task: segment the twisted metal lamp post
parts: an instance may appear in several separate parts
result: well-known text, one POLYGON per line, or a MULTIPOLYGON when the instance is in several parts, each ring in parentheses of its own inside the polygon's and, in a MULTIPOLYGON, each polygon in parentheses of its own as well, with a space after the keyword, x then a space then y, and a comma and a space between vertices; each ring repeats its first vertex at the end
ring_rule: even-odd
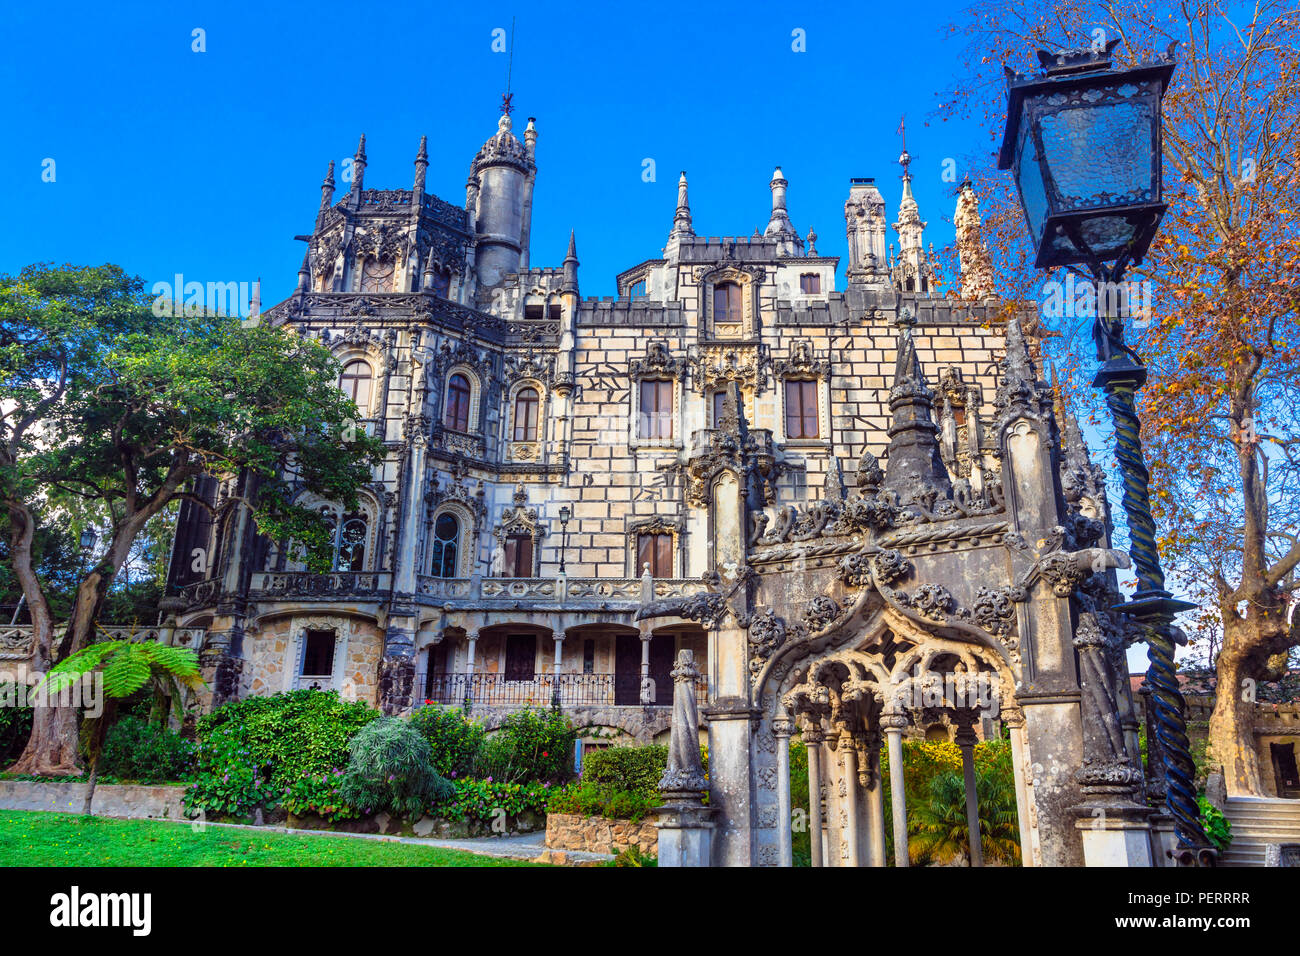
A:
POLYGON ((1008 116, 998 166, 1012 169, 1040 269, 1087 267, 1098 288, 1094 338, 1101 367, 1092 385, 1103 390, 1116 432, 1116 454, 1123 481, 1122 503, 1130 532, 1130 550, 1139 583, 1133 599, 1114 608, 1136 619, 1146 630, 1154 724, 1167 784, 1165 803, 1175 822, 1179 864, 1215 865, 1216 853, 1203 831, 1195 793, 1184 706, 1174 669, 1175 613, 1196 606, 1173 598, 1165 587, 1149 500, 1149 475, 1143 456, 1135 395, 1148 375, 1141 357, 1123 341, 1123 280, 1126 269, 1142 261, 1167 207, 1162 201, 1160 104, 1175 66, 1174 45, 1158 60, 1126 70, 1111 70, 1110 53, 1118 41, 1101 48, 1037 53, 1045 72, 1031 78, 1008 71, 1008 116))

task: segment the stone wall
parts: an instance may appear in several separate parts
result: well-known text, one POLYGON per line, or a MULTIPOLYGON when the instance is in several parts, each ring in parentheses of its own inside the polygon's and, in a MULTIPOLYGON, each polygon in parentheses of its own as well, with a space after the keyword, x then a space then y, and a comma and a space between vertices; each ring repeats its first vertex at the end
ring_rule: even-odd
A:
POLYGON ((636 846, 642 854, 657 855, 658 830, 652 821, 644 820, 637 822, 571 814, 547 814, 546 847, 555 850, 568 850, 597 853, 615 853, 636 846))
MULTIPOLYGON (((116 785, 102 784, 96 787, 91 809, 92 815, 140 819, 157 819, 184 820, 182 797, 187 788, 183 785, 116 785)), ((59 812, 82 814, 88 784, 83 783, 0 780, 0 808, 11 810, 59 812)))

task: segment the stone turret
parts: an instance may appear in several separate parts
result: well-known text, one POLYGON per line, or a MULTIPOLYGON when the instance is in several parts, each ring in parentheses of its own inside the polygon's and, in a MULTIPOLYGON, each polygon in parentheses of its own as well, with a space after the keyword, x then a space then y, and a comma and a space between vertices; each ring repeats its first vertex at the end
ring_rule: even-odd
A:
MULTIPOLYGON (((520 270, 527 239, 525 211, 530 201, 532 180, 536 169, 530 150, 514 136, 509 113, 503 113, 499 119, 497 132, 486 141, 473 160, 467 192, 467 201, 474 203, 473 216, 476 238, 476 266, 479 289, 490 289, 498 286, 505 277, 520 270)), ((535 141, 535 128, 529 142, 535 141)))
POLYGON ((678 184, 678 193, 673 225, 668 241, 664 249, 664 258, 673 259, 677 258, 681 240, 694 237, 692 219, 688 195, 687 175, 685 170, 680 173, 678 184))

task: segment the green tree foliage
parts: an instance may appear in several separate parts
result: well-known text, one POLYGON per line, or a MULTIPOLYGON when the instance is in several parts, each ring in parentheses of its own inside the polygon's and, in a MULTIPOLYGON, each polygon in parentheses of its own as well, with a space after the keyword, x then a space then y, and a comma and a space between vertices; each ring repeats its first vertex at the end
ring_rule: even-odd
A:
POLYGON ((123 716, 108 731, 103 747, 102 762, 105 775, 147 783, 160 783, 186 779, 191 776, 194 768, 194 744, 168 729, 165 725, 131 716, 123 716))
POLYGON ((453 798, 454 789, 433 767, 429 744, 422 734, 407 721, 396 717, 382 717, 363 728, 351 741, 349 763, 338 788, 343 802, 366 812, 388 812, 411 818, 420 817, 431 805, 453 798))
POLYGON ((492 781, 518 783, 533 781, 559 783, 571 776, 576 733, 568 719, 558 712, 550 710, 524 709, 508 716, 498 731, 487 738, 477 762, 476 777, 492 781))
MULTIPOLYGON (((36 639, 35 667, 40 670, 88 645, 107 592, 151 520, 186 495, 191 481, 201 474, 241 479, 224 508, 248 507, 260 531, 276 539, 289 538, 303 545, 310 568, 328 564, 327 532, 321 515, 293 504, 294 493, 304 489, 351 507, 382 453, 382 443, 354 427, 359 410, 337 387, 338 366, 326 348, 283 327, 243 323, 230 316, 154 316, 140 282, 117 267, 31 266, 16 276, 0 276, 0 510, 5 517, 11 567, 27 599, 36 639), (33 560, 36 533, 59 500, 76 502, 103 515, 108 528, 102 553, 80 580, 61 643, 54 647, 52 607, 33 560)), ((68 774, 76 770, 75 725, 58 708, 39 708, 29 746, 16 770, 68 774)))

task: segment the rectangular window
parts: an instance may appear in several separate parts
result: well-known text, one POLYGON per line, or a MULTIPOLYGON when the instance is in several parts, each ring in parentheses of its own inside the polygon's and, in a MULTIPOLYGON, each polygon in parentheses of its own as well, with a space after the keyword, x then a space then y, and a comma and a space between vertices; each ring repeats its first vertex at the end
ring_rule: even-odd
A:
POLYGON ((802 274, 800 277, 800 284, 801 294, 820 294, 820 274, 802 274))
POLYGON ((786 437, 790 439, 814 439, 819 437, 819 421, 817 395, 817 381, 786 381, 785 389, 786 437))
POLYGON ((648 563, 653 578, 671 578, 673 568, 672 555, 673 535, 669 533, 638 534, 637 565, 637 576, 643 574, 648 563))
POLYGON ((595 648, 595 641, 592 639, 586 639, 583 643, 583 659, 582 670, 583 674, 594 674, 595 648))
POLYGON ((334 630, 307 630, 305 636, 305 648, 301 675, 314 677, 332 675, 336 637, 334 630))
POLYGON ((506 577, 529 578, 533 577, 533 539, 527 535, 512 535, 506 538, 502 575, 506 577))
POLYGON ((672 440, 673 435, 673 396, 674 382, 661 380, 645 380, 640 383, 640 425, 639 438, 648 439, 672 440))
POLYGON ((534 679, 534 669, 536 657, 537 641, 536 635, 509 635, 506 642, 505 681, 530 681, 534 679))

